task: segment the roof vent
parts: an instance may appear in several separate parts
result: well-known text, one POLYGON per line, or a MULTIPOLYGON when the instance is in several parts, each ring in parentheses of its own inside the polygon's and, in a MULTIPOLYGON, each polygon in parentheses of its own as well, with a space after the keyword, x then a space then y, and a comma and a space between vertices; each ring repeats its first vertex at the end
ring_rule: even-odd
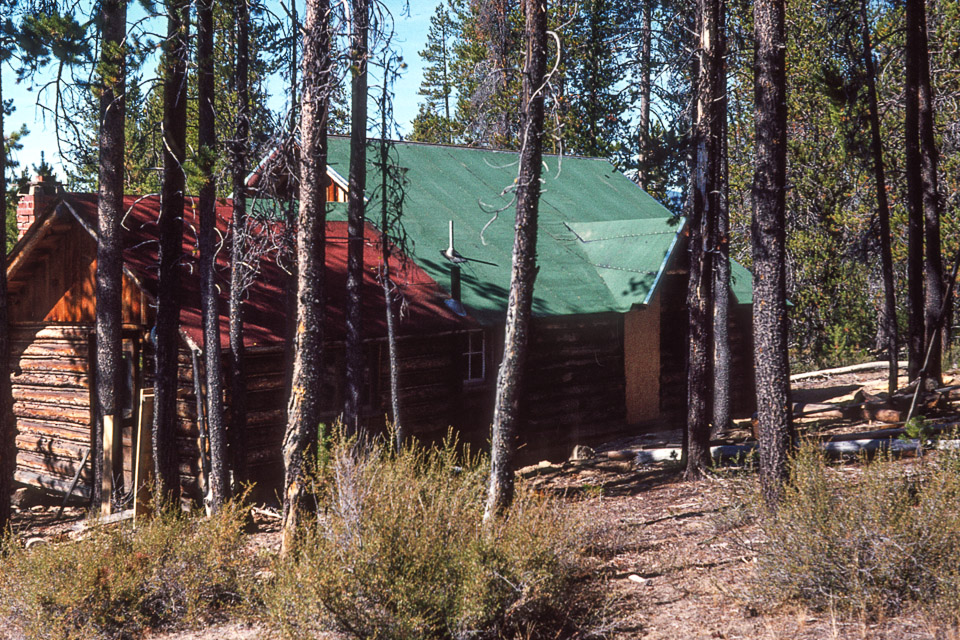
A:
POLYGON ((466 259, 455 250, 454 243, 454 225, 453 220, 449 220, 449 241, 448 248, 440 252, 446 259, 455 264, 461 264, 467 261, 466 259))

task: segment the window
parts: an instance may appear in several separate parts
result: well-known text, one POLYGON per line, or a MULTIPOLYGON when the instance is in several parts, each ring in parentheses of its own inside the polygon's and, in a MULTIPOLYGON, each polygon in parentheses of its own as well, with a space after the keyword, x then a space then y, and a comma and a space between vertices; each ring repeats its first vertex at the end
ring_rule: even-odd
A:
POLYGON ((485 336, 483 331, 472 331, 465 334, 465 339, 463 355, 463 379, 465 383, 481 383, 486 379, 485 354, 485 336))

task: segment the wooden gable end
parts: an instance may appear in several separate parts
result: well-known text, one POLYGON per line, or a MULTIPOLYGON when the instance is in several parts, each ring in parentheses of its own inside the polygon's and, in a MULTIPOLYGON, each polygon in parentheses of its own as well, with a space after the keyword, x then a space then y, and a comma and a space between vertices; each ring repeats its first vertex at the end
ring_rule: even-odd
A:
MULTIPOLYGON (((95 320, 96 243, 87 231, 70 215, 56 214, 43 221, 11 261, 8 271, 10 298, 10 320, 12 324, 93 324, 95 320)), ((126 275, 123 284, 123 324, 147 326, 149 309, 143 291, 126 275)))

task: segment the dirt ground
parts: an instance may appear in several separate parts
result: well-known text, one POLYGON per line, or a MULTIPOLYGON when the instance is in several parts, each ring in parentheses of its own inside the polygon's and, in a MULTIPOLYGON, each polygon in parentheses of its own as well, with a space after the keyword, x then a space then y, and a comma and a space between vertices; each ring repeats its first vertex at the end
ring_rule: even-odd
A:
MULTIPOLYGON (((662 639, 790 639, 853 638, 945 640, 958 637, 955 630, 941 629, 918 614, 872 622, 836 618, 828 614, 788 608, 762 611, 749 596, 756 554, 753 543, 759 534, 752 525, 738 520, 731 506, 752 480, 744 473, 722 472, 700 482, 684 482, 676 461, 638 466, 623 452, 642 447, 664 446, 677 439, 678 434, 613 443, 592 459, 556 465, 543 464, 527 469, 523 476, 539 490, 559 495, 597 529, 589 552, 599 560, 598 579, 611 598, 596 637, 662 639)), ((883 372, 865 372, 795 383, 794 402, 846 402, 862 387, 876 392, 885 386, 883 372)), ((84 513, 79 507, 68 507, 61 520, 54 522, 57 506, 25 505, 17 513, 13 524, 23 538, 56 539, 79 525, 84 513)), ((275 636, 257 622, 239 621, 186 633, 151 636, 163 640, 250 640, 275 636)), ((874 430, 887 425, 851 421, 807 422, 808 431, 826 434, 874 430)), ((252 548, 278 548, 277 522, 266 513, 256 516, 262 530, 248 539, 252 548)), ((724 441, 733 442, 749 437, 749 422, 724 435, 724 441)), ((957 420, 956 414, 947 412, 938 418, 942 421, 957 420)))

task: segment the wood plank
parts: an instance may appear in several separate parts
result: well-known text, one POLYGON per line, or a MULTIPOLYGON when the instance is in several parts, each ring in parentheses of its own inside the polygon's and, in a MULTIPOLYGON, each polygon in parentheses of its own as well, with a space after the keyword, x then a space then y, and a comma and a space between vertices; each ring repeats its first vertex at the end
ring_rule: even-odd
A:
POLYGON ((137 450, 134 473, 134 488, 135 492, 134 507, 134 523, 137 516, 152 513, 150 491, 153 481, 152 436, 153 406, 154 398, 153 389, 141 389, 139 398, 137 416, 137 450))

